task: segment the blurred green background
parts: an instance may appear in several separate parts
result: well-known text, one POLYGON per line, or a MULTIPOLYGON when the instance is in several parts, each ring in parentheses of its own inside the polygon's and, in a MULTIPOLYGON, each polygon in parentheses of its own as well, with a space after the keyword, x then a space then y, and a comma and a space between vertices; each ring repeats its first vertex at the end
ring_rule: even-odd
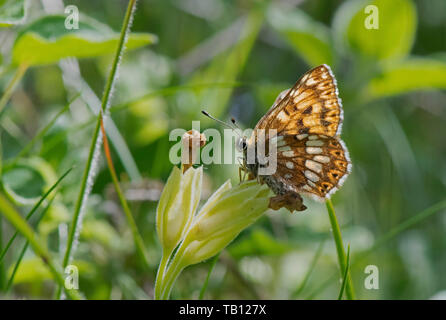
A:
MULTIPOLYGON (((128 50, 123 58, 110 112, 114 124, 107 123, 114 162, 123 188, 147 247, 151 270, 145 270, 138 258, 104 159, 100 159, 97 177, 89 200, 74 264, 78 266, 80 291, 89 299, 152 299, 154 281, 161 254, 155 231, 155 210, 161 189, 172 168, 169 158, 169 131, 175 128, 191 129, 192 120, 200 120, 202 130, 211 127, 224 128, 199 114, 203 108, 224 121, 234 116, 243 128, 253 127, 281 91, 290 87, 306 70, 323 63, 329 64, 337 78, 345 113, 342 137, 351 153, 353 172, 333 198, 345 242, 351 245, 351 271, 357 296, 361 299, 415 299, 446 298, 446 202, 446 1, 400 0, 362 1, 146 0, 140 0, 137 9, 128 50), (367 265, 376 265, 379 271, 379 289, 365 289, 367 265), (378 10, 378 29, 366 29, 364 7, 374 4, 378 10)), ((37 216, 29 220, 46 242, 55 261, 62 260, 67 227, 71 220, 95 122, 93 109, 98 107, 113 57, 115 42, 106 43, 120 31, 127 2, 119 0, 99 1, 29 1, 25 18, 20 6, 7 8, 9 0, 0 0, 0 17, 0 94, 4 93, 23 61, 33 61, 0 114, 1 172, 2 191, 24 216, 44 192, 72 165, 76 167, 62 182, 56 197, 42 221, 36 226, 37 216), (64 5, 76 5, 80 12, 80 28, 68 42, 60 39, 70 31, 63 29, 64 5), (19 152, 57 115, 56 122, 24 153, 19 152), (54 46, 35 46, 40 37, 54 41, 54 46), (54 13, 63 15, 61 19, 45 18, 54 13), (72 55, 80 59, 59 60, 72 55)), ((270 212, 243 233, 222 253, 211 275, 205 297, 211 299, 336 299, 339 291, 339 270, 325 205, 305 199, 308 208, 304 213, 270 212)), ((0 298, 51 298, 54 287, 51 275, 31 249, 27 251, 14 279, 12 289, 6 292, 6 284, 25 241, 19 236, 0 264, 0 298)), ((177 299, 196 299, 208 273, 210 262, 205 262, 186 269, 177 282, 171 297, 177 299)), ((228 178, 238 181, 238 165, 205 165, 205 198, 228 178)), ((1 249, 16 231, 1 216, 1 249)))

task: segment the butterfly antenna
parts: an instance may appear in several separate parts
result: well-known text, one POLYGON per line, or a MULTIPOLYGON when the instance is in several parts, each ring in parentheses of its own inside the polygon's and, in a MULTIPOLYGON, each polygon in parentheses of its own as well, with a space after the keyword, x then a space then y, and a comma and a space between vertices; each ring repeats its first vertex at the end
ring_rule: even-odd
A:
POLYGON ((234 126, 235 128, 236 126, 236 128, 241 130, 241 129, 236 122, 235 117, 234 119, 232 116, 231 121, 234 126))
MULTIPOLYGON (((203 114, 211 119, 220 123, 227 127, 228 127, 236 132, 236 134, 240 136, 239 131, 238 133, 236 129, 241 129, 238 126, 234 127, 223 121, 216 118, 212 116, 206 111, 202 110, 202 112, 203 114)), ((232 119, 231 120, 232 122, 232 119)))

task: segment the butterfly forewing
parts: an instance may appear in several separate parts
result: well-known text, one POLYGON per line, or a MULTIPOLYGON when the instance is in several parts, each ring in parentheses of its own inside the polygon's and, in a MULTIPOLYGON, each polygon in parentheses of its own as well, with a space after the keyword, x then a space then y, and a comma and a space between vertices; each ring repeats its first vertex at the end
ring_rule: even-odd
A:
POLYGON ((290 90, 281 93, 273 106, 261 120, 257 124, 256 129, 276 129, 279 135, 316 134, 324 135, 328 137, 333 137, 339 135, 341 128, 343 114, 341 100, 338 96, 338 91, 336 81, 330 69, 327 65, 321 65, 309 71, 302 76, 290 90))
POLYGON ((337 138, 333 138, 322 135, 314 135, 302 134, 292 136, 290 135, 277 137, 277 171, 273 176, 278 180, 282 181, 290 190, 300 193, 309 194, 320 200, 329 196, 339 188, 351 170, 350 160, 346 149, 342 141, 337 138))

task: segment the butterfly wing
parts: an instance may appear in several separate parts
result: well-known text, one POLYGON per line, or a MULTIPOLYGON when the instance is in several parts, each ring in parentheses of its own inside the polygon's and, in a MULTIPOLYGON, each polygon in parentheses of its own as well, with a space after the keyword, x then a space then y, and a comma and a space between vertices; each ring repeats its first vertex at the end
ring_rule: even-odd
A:
POLYGON ((282 92, 268 112, 260 119, 248 144, 258 143, 257 134, 260 130, 265 130, 267 141, 274 139, 277 144, 277 170, 271 177, 276 185, 285 186, 286 189, 299 193, 308 194, 318 200, 322 200, 329 197, 342 185, 351 170, 351 164, 347 149, 339 137, 341 130, 343 115, 341 99, 339 98, 336 80, 329 66, 321 65, 305 73, 292 88, 282 92), (276 130, 276 134, 268 134, 271 129, 276 130))
POLYGON ((309 135, 311 136, 300 138, 297 136, 279 136, 277 139, 277 170, 273 177, 281 182, 294 192, 307 194, 318 200, 330 197, 343 183, 351 170, 351 164, 348 152, 342 140, 321 135, 309 135))
POLYGON ((343 115, 341 99, 338 96, 338 92, 336 80, 329 66, 323 64, 309 71, 302 76, 291 89, 285 91, 280 94, 271 108, 260 120, 254 129, 276 129, 278 135, 317 134, 329 137, 334 137, 340 134, 343 115))

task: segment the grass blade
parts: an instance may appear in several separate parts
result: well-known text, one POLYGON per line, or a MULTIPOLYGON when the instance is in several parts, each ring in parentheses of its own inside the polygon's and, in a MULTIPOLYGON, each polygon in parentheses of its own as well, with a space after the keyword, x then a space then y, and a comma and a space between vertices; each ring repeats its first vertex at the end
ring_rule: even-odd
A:
POLYGON ((346 267, 345 272, 343 278, 342 285, 338 296, 338 300, 341 300, 343 295, 344 291, 347 281, 347 277, 349 272, 350 266, 350 243, 348 246, 347 254, 346 267))
MULTIPOLYGON (((64 284, 64 280, 63 275, 60 269, 53 261, 46 247, 38 236, 16 210, 2 194, 0 194, 0 212, 29 242, 29 243, 36 255, 40 257, 44 263, 49 269, 57 283, 62 287, 64 284)), ((71 299, 81 299, 80 295, 74 290, 67 290, 67 296, 71 299)))
POLYGON ((143 240, 138 230, 137 226, 127 202, 120 187, 119 183, 113 163, 111 156, 107 137, 102 119, 101 122, 101 128, 103 140, 103 144, 105 156, 108 164, 109 169, 115 189, 117 193, 123 209, 126 216, 127 221, 131 229, 132 234, 134 241, 136 249, 146 268, 149 269, 150 265, 146 254, 147 250, 145 248, 143 240))
MULTIPOLYGON (((5 292, 6 291, 7 293, 11 289, 16 273, 27 250, 29 246, 29 241, 26 241, 15 264, 11 275, 7 283, 5 292)), ((49 202, 47 206, 45 207, 35 225, 35 228, 37 228, 40 222, 48 211, 51 206, 52 203, 55 198, 55 195, 49 202)))
MULTIPOLYGON (((387 243, 392 240, 400 234, 405 231, 435 214, 446 208, 446 199, 435 204, 416 214, 410 218, 406 220, 379 238, 372 247, 364 252, 360 253, 355 259, 354 263, 351 264, 351 267, 357 266, 360 261, 382 245, 387 243)), ((327 279, 316 289, 309 295, 307 299, 311 299, 333 282, 338 277, 334 274, 327 279)))
MULTIPOLYGON (((109 74, 101 104, 101 111, 98 116, 90 147, 89 155, 87 161, 84 171, 83 177, 68 236, 65 253, 63 261, 63 267, 65 268, 71 259, 73 252, 73 248, 78 238, 82 223, 82 217, 90 191, 94 182, 95 172, 100 151, 102 140, 100 136, 100 124, 102 120, 102 114, 107 114, 110 104, 113 90, 117 77, 118 69, 125 47, 126 40, 129 33, 136 6, 136 0, 130 0, 127 9, 122 28, 119 42, 110 73, 109 74)), ((60 299, 62 290, 62 286, 60 286, 55 294, 60 299)))
POLYGON ((303 280, 300 285, 292 294, 292 298, 294 298, 300 295, 307 283, 319 259, 323 251, 325 240, 322 240, 318 247, 318 248, 310 264, 310 266, 303 280))
POLYGON ((212 260, 207 276, 199 295, 199 300, 203 300, 205 292, 206 292, 210 276, 217 262, 220 255, 220 253, 218 253, 212 260))
POLYGON ((3 110, 11 97, 16 86, 20 81, 23 77, 28 67, 27 65, 20 65, 17 70, 13 77, 7 86, 5 90, 5 91, 0 99, 0 117, 1 115, 3 110))
MULTIPOLYGON (((326 205, 331 225, 333 235, 336 247, 338 258, 338 262, 340 267, 341 275, 345 274, 346 266, 346 257, 343 244, 341 233, 335 212, 333 205, 330 199, 326 200, 326 205)), ((348 274, 347 279, 347 286, 346 295, 349 300, 354 300, 355 296, 352 282, 350 274, 348 274)))

